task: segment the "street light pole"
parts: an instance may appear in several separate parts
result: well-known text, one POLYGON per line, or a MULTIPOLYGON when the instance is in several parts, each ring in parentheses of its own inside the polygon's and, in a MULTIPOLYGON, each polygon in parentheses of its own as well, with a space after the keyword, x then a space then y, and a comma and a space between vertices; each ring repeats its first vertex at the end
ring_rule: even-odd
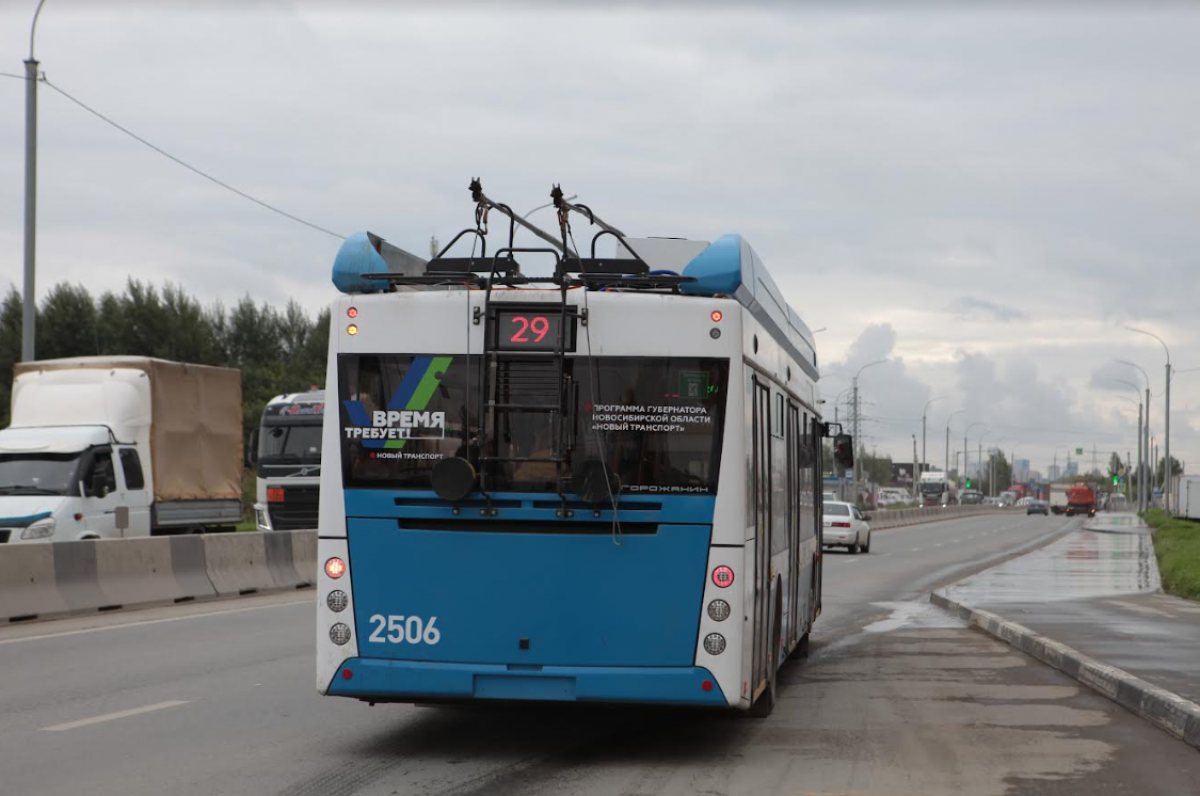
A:
POLYGON ((24 233, 23 249, 24 259, 23 308, 22 321, 22 362, 35 360, 36 312, 35 275, 36 229, 37 104, 38 64, 34 52, 34 45, 37 20, 45 0, 39 0, 31 26, 29 58, 24 62, 26 79, 25 160, 24 233))
MULTIPOLYGON (((950 415, 947 420, 946 431, 946 447, 945 456, 947 477, 949 477, 950 469, 949 463, 950 443, 950 424, 952 419, 957 415, 965 412, 967 410, 963 409, 962 410, 958 410, 950 415)), ((957 468, 957 461, 956 463, 956 470, 957 468)))
MULTIPOLYGON (((1151 394, 1148 386, 1145 391, 1145 403, 1139 405, 1139 489, 1138 502, 1140 511, 1149 508, 1149 503, 1147 487, 1152 479, 1149 469, 1150 454, 1149 445, 1150 430, 1149 409, 1151 394), (1143 404, 1145 409, 1144 414, 1142 410, 1143 404)), ((1116 382, 1132 388, 1141 402, 1142 396, 1142 387, 1128 380, 1116 379, 1116 382)))
POLYGON ((1126 327, 1128 330, 1154 338, 1163 346, 1166 355, 1165 397, 1164 444, 1165 451, 1164 482, 1164 507, 1170 506, 1170 479, 1171 469, 1170 448, 1170 408, 1171 366, 1169 349, 1164 341, 1156 334, 1132 327, 1126 327))
MULTIPOLYGON (((852 380, 854 411, 854 427, 853 444, 856 448, 854 458, 854 482, 856 493, 859 487, 861 468, 861 457, 857 453, 861 450, 860 435, 860 405, 858 383, 859 377, 864 370, 873 366, 885 363, 887 359, 871 362, 859 368, 852 380)), ((855 500, 857 504, 857 495, 855 500)))
POLYGON ((968 443, 969 431, 976 426, 985 424, 981 422, 975 422, 966 427, 964 434, 964 440, 963 479, 965 484, 969 471, 969 450, 968 443))
MULTIPOLYGON (((845 467, 841 467, 839 486, 840 500, 845 502, 846 494, 846 474, 845 467)), ((848 387, 839 392, 834 400, 835 425, 838 423, 838 416, 841 396, 852 388, 848 387)), ((837 466, 835 462, 835 472, 837 472, 837 466)))
POLYGON ((934 402, 945 398, 940 396, 929 400, 925 406, 922 416, 922 436, 921 457, 920 464, 923 470, 926 466, 927 461, 926 456, 926 436, 927 414, 929 406, 934 402))

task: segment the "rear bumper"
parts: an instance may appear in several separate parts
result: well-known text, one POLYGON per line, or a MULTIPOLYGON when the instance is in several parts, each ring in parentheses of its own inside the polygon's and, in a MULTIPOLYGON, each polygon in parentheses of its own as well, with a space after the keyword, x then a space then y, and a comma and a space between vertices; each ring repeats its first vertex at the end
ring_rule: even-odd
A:
POLYGON ((730 704, 713 676, 703 667, 580 667, 554 666, 515 668, 504 665, 433 663, 365 658, 353 658, 344 662, 330 683, 326 694, 370 701, 398 701, 481 700, 659 704, 719 707, 728 708, 730 704))

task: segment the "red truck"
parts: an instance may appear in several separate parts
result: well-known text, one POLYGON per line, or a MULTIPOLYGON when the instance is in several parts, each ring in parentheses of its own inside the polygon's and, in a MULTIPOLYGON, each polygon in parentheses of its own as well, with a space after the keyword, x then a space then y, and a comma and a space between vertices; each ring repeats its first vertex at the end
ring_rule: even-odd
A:
POLYGON ((1081 483, 1067 488, 1067 502, 1066 515, 1073 516, 1080 514, 1085 514, 1090 517, 1095 515, 1096 511, 1095 494, 1091 487, 1081 483))

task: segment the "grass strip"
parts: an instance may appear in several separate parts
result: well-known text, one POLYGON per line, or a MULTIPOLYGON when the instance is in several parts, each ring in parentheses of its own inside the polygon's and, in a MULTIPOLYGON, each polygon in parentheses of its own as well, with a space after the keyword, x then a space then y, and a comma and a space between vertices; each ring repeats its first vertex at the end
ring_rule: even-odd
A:
POLYGON ((1185 519, 1171 518, 1161 509, 1151 509, 1142 515, 1145 522, 1154 528, 1153 541, 1164 590, 1173 595, 1194 600, 1200 600, 1200 522, 1185 519))

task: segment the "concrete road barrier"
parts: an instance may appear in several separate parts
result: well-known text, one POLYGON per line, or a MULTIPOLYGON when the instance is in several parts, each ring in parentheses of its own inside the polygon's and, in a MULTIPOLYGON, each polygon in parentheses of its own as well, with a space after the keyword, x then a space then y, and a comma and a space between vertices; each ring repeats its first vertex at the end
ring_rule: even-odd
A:
POLYGON ((1012 511, 1012 507, 999 507, 983 505, 959 505, 957 506, 868 511, 872 517, 870 524, 873 531, 922 524, 967 516, 1012 511))
POLYGON ((173 601, 180 602, 216 597, 217 593, 207 573, 205 542, 203 536, 169 536, 172 570, 177 584, 178 592, 173 601))
POLYGON ((11 544, 0 547, 0 619, 9 620, 34 617, 44 614, 59 614, 67 612, 68 607, 55 582, 54 550, 52 544, 11 544))
POLYGON ((316 531, 222 534, 12 545, 0 545, 0 621, 18 621, 126 607, 188 601, 311 586, 316 582, 316 531))
POLYGON ((103 597, 105 609, 140 604, 173 601, 181 592, 173 571, 170 539, 161 537, 132 540, 105 540, 94 542, 76 542, 71 544, 88 545, 94 550, 97 586, 103 597))

